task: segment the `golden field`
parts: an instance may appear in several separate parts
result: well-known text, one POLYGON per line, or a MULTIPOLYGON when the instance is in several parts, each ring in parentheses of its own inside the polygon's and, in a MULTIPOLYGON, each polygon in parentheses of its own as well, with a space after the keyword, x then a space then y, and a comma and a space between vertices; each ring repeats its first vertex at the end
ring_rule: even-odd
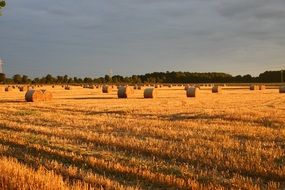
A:
POLYGON ((212 94, 210 89, 203 88, 199 97, 193 98, 187 98, 182 87, 164 88, 158 89, 158 97, 154 99, 143 99, 143 90, 135 90, 134 97, 127 99, 117 99, 116 90, 109 94, 102 94, 100 89, 84 89, 80 87, 75 87, 71 90, 64 90, 60 85, 55 88, 43 87, 53 92, 54 100, 49 102, 28 103, 24 101, 25 92, 0 92, 0 189, 280 189, 285 188, 285 94, 279 94, 278 89, 271 89, 260 91, 251 91, 247 89, 226 89, 220 94, 212 94))

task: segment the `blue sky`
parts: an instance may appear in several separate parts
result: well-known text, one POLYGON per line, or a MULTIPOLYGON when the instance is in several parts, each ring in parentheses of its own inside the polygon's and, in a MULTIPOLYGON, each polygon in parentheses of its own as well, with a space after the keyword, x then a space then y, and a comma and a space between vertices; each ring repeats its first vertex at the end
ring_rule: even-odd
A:
POLYGON ((158 71, 175 71, 208 72, 213 71, 226 72, 234 75, 241 74, 248 74, 256 75, 266 70, 278 70, 285 67, 285 0, 185 0, 84 0, 80 1, 68 0, 57 1, 53 0, 46 1, 40 0, 7 0, 7 7, 3 10, 3 14, 0 18, 0 57, 7 63, 3 66, 7 75, 11 76, 17 73, 26 74, 33 77, 45 75, 49 73, 56 76, 65 74, 83 77, 87 76, 94 77, 102 76, 112 69, 114 74, 127 75, 158 71))

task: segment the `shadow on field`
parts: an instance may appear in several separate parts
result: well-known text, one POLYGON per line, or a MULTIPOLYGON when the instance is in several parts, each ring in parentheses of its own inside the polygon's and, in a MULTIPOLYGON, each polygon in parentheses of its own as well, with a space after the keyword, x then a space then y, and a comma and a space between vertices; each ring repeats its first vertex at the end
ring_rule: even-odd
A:
POLYGON ((242 116, 231 114, 218 114, 196 113, 189 113, 185 112, 183 113, 165 114, 143 113, 130 112, 125 110, 85 110, 65 108, 58 108, 58 110, 74 112, 75 111, 85 115, 113 115, 114 118, 125 118, 126 116, 131 117, 137 119, 141 119, 141 118, 153 120, 179 121, 202 121, 211 122, 215 121, 228 122, 237 122, 247 124, 251 124, 260 125, 264 127, 275 129, 280 129, 285 127, 285 122, 280 120, 276 120, 271 118, 265 117, 250 117, 242 116))
POLYGON ((25 103, 25 100, 0 100, 0 103, 25 103))
POLYGON ((237 116, 229 114, 216 114, 212 115, 204 113, 188 114, 190 113, 175 113, 177 114, 157 115, 155 118, 153 114, 134 114, 137 116, 145 118, 152 118, 171 121, 183 121, 192 120, 197 121, 201 120, 201 121, 205 120, 210 122, 216 120, 224 121, 229 122, 238 122, 261 125, 261 126, 275 129, 279 129, 285 127, 285 123, 281 121, 268 118, 247 118, 239 116, 237 116))
MULTIPOLYGON (((7 139, 0 139, 0 145, 9 146, 8 150, 2 153, 2 156, 11 157, 15 158, 23 164, 36 169, 42 164, 48 168, 50 162, 55 161, 63 165, 67 168, 71 166, 84 169, 109 178, 117 181, 124 185, 128 185, 137 180, 141 180, 141 186, 145 189, 149 183, 150 184, 154 182, 146 177, 140 176, 133 172, 128 172, 122 171, 110 166, 108 162, 104 162, 103 158, 99 158, 94 162, 84 155, 80 157, 80 153, 74 153, 76 156, 63 149, 55 151, 58 147, 50 145, 44 145, 51 149, 37 148, 27 144, 23 144, 7 139), (30 159, 26 159, 28 154, 30 159), (39 158, 42 162, 38 162, 39 158)), ((213 169, 213 168, 218 171, 226 171, 232 174, 238 174, 247 177, 260 178, 265 181, 271 180, 273 181, 280 182, 284 181, 284 176, 271 172, 251 171, 245 168, 233 168, 226 165, 218 165, 219 162, 214 162, 210 164, 201 157, 197 156, 197 158, 187 158, 182 155, 174 156, 170 154, 162 152, 154 152, 146 148, 126 146, 122 144, 113 144, 97 141, 92 143, 97 146, 108 148, 108 150, 128 152, 135 153, 141 156, 150 157, 154 156, 168 162, 175 159, 176 162, 183 163, 188 163, 197 168, 198 167, 206 170, 213 169)), ((59 173, 67 180, 76 180, 77 178, 66 173, 59 173)), ((161 182, 154 185, 158 187, 164 186, 167 189, 174 189, 166 183, 161 182)), ((78 138, 78 140, 86 141, 87 139, 82 139, 78 138)))
MULTIPOLYGON (((20 163, 29 167, 36 170, 43 164, 46 168, 49 168, 49 163, 55 161, 63 165, 67 168, 71 166, 74 167, 80 168, 83 170, 91 171, 97 174, 101 175, 110 179, 118 182, 123 185, 136 185, 136 181, 140 178, 140 186, 145 189, 153 182, 152 180, 142 176, 140 176, 135 173, 122 171, 115 168, 116 167, 111 167, 102 160, 98 159, 100 162, 96 162, 89 161, 88 157, 77 158, 72 155, 65 152, 59 151, 51 151, 40 148, 31 147, 31 146, 18 143, 13 141, 0 139, 0 145, 4 145, 9 147, 8 150, 2 153, 1 156, 4 156, 17 159, 20 163), (41 159, 41 165, 37 160, 41 159), (30 159, 26 159, 28 154, 30 159)), ((78 180, 78 178, 67 173, 61 170, 59 175, 63 176, 64 180, 68 180, 71 182, 75 182, 72 180, 78 180)), ((168 189, 173 189, 176 188, 166 183, 158 182, 152 185, 156 189, 162 186, 168 189)), ((83 180, 85 179, 79 178, 79 179, 83 180)))
POLYGON ((97 100, 103 99, 101 100, 106 99, 116 99, 116 97, 75 97, 73 98, 56 98, 59 99, 63 99, 78 100, 92 100, 99 99, 97 100))
POLYGON ((126 111, 88 111, 86 112, 85 113, 85 114, 90 115, 94 115, 109 114, 124 115, 128 114, 127 113, 126 111))

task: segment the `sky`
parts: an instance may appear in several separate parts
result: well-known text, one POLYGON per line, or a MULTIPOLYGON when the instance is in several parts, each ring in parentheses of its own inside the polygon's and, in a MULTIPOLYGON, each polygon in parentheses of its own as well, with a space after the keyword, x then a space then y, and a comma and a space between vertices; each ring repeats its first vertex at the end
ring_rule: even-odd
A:
POLYGON ((234 75, 243 74, 250 74, 255 76, 266 70, 279 70, 285 67, 285 0, 169 0, 83 0, 79 1, 71 0, 6 0, 7 5, 2 12, 0 19, 0 57, 5 62, 4 71, 9 76, 19 73, 34 77, 43 76, 49 73, 54 76, 67 74, 71 76, 88 77, 97 77, 105 75, 112 69, 113 73, 126 76, 151 72, 179 71, 200 72, 225 72, 234 75))

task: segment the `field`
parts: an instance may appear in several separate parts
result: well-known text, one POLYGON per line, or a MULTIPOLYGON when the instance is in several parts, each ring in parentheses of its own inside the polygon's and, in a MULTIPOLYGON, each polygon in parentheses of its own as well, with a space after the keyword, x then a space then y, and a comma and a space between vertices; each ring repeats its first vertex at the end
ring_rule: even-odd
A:
POLYGON ((192 98, 186 98, 185 92, 182 87, 164 88, 160 89, 157 99, 143 99, 143 90, 136 90, 134 97, 127 99, 117 99, 116 90, 109 94, 103 94, 97 89, 84 89, 80 87, 75 87, 71 90, 65 90, 59 86, 55 88, 43 87, 53 92, 54 98, 51 102, 28 103, 24 101, 24 92, 0 92, 0 189, 137 189, 278 189, 285 188, 285 95, 279 93, 277 89, 269 89, 261 91, 252 91, 240 88, 224 90, 221 94, 212 94, 210 89, 202 89, 200 97, 192 98))

